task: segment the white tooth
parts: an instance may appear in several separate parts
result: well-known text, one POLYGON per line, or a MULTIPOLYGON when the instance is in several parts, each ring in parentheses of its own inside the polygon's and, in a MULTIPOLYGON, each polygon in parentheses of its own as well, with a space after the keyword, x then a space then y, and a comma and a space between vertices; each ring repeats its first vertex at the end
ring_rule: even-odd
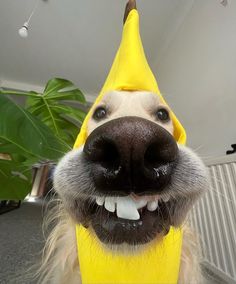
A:
POLYGON ((126 196, 128 197, 118 197, 117 200, 117 216, 120 218, 132 220, 136 220, 140 219, 140 216, 135 204, 134 200, 130 197, 126 196))
POLYGON ((168 195, 164 195, 163 197, 162 195, 162 199, 164 202, 168 202, 170 198, 170 196, 168 195))
POLYGON ((100 206, 102 206, 104 204, 105 198, 106 197, 96 197, 96 203, 100 206))
POLYGON ((154 201, 149 201, 147 205, 147 209, 150 211, 155 211, 157 209, 158 205, 158 201, 156 200, 154 201))
POLYGON ((145 207, 147 204, 147 200, 143 199, 139 199, 141 200, 134 200, 134 202, 136 206, 137 210, 138 209, 145 207))
POLYGON ((108 210, 110 212, 115 212, 116 207, 115 204, 116 198, 112 197, 106 197, 105 200, 105 206, 106 210, 108 210))

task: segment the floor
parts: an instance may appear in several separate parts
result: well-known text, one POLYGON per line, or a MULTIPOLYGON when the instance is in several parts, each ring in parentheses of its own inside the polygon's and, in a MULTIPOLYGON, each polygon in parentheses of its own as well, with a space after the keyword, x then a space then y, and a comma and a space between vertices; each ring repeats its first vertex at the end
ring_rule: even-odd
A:
POLYGON ((34 284, 36 281, 25 279, 30 267, 38 261, 39 261, 39 253, 43 246, 42 225, 42 204, 39 202, 24 202, 20 208, 4 214, 0 215, 0 283, 3 284, 34 284))

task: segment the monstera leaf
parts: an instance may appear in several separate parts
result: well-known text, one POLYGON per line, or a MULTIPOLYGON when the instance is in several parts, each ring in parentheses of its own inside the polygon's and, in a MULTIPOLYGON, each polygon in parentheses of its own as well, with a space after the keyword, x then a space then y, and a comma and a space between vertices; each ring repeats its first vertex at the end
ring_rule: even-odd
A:
POLYGON ((83 95, 80 90, 73 85, 73 83, 64 79, 56 78, 49 81, 46 86, 44 91, 41 95, 31 91, 32 96, 28 97, 26 106, 28 111, 38 118, 53 131, 56 136, 59 137, 69 145, 72 146, 74 142, 80 126, 85 116, 85 112, 75 107, 69 106, 66 102, 71 101, 76 102, 85 103, 85 99, 83 95), (68 126, 68 119, 71 122, 68 126))
POLYGON ((0 149, 0 153, 21 153, 25 156, 34 156, 40 159, 50 159, 54 160, 60 157, 67 151, 70 149, 60 138, 56 137, 50 129, 36 117, 35 117, 29 112, 18 105, 10 99, 5 96, 1 95, 0 98, 0 142, 1 140, 0 149))

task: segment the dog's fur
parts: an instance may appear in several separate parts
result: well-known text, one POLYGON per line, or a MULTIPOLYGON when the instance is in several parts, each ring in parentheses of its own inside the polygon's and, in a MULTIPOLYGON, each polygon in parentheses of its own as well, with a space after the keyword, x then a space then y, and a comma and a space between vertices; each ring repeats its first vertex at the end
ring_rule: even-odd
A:
MULTIPOLYGON (((82 160, 82 147, 69 152, 59 163, 54 174, 54 185, 55 189, 59 195, 60 199, 49 218, 55 225, 47 241, 43 255, 43 259, 38 273, 39 279, 39 283, 80 283, 80 276, 75 234, 75 223, 90 223, 86 220, 82 220, 78 210, 80 206, 79 200, 86 198, 90 198, 96 194, 96 189, 89 175, 89 168, 82 160)), ((183 241, 181 263, 179 277, 179 283, 201 283, 200 279, 197 243, 196 237, 186 225, 185 222, 187 213, 196 200, 205 189, 207 185, 207 175, 206 170, 202 162, 191 150, 184 146, 178 145, 179 149, 179 159, 177 167, 173 173, 171 185, 168 185, 165 191, 171 198, 173 204, 170 210, 170 221, 173 226, 178 227, 183 226, 184 230, 184 237, 183 241)), ((88 123, 88 135, 100 125, 116 118, 131 116, 137 116, 159 124, 173 135, 173 126, 172 122, 162 123, 155 118, 155 111, 161 106, 168 110, 167 106, 162 104, 158 96, 152 93, 139 91, 135 92, 116 91, 106 94, 99 104, 109 110, 109 115, 103 120, 98 122, 91 118, 88 123)), ((130 249, 131 245, 122 246, 120 244, 118 249, 130 249)))

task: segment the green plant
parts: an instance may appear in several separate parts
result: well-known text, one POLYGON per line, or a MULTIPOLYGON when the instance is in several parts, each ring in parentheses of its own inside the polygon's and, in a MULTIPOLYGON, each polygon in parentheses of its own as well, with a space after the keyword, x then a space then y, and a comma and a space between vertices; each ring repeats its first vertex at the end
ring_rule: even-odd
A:
POLYGON ((74 86, 72 82, 64 79, 54 78, 47 83, 43 93, 38 93, 33 91, 27 92, 19 92, 7 90, 0 90, 0 153, 5 154, 2 160, 0 156, 0 199, 23 199, 31 189, 31 170, 33 165, 38 162, 45 161, 51 161, 56 162, 63 154, 71 149, 79 130, 81 124, 86 114, 80 104, 85 104, 85 100, 84 96, 80 90, 74 86), (27 97, 24 108, 10 98, 10 95, 24 96, 27 97), (71 106, 71 101, 77 106, 71 106))

